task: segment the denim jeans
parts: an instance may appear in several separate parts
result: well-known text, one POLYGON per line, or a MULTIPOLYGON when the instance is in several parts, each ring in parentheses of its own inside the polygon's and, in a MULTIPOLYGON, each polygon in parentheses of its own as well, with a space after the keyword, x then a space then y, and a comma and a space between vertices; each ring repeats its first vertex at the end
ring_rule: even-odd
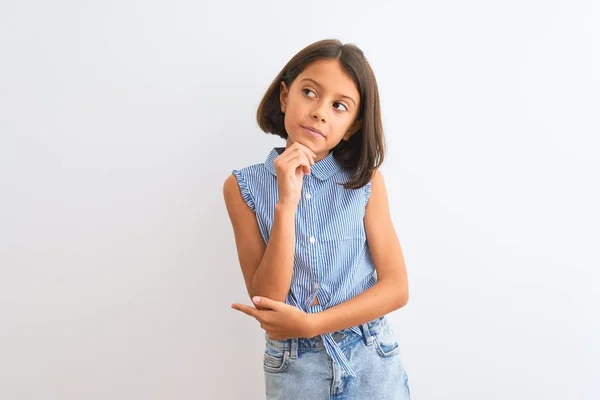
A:
POLYGON ((353 377, 345 373, 330 357, 326 352, 321 337, 289 339, 282 341, 266 338, 263 368, 265 370, 266 400, 323 400, 327 399, 378 400, 410 400, 408 377, 401 361, 399 343, 385 316, 360 326, 362 336, 349 329, 338 331, 333 334, 333 338, 344 352, 357 376, 353 377))

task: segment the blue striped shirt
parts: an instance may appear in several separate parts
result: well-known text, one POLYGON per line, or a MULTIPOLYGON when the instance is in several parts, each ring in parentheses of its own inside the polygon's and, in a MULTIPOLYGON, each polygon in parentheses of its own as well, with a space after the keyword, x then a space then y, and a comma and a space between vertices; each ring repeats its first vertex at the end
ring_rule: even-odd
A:
MULTIPOLYGON (((316 313, 335 306, 358 295, 375 284, 377 280, 376 271, 368 248, 364 226, 364 216, 371 189, 371 182, 359 189, 346 189, 338 183, 346 183, 351 177, 351 171, 344 169, 331 153, 311 167, 311 173, 304 176, 300 200, 298 204, 295 219, 296 238, 292 282, 286 302, 308 313, 316 313), (317 296, 319 304, 311 305, 317 296)), ((233 172, 237 179, 241 194, 248 205, 255 213, 263 240, 268 243, 279 195, 274 160, 285 148, 273 148, 264 163, 252 165, 233 172)), ((349 375, 356 376, 343 352, 333 338, 331 333, 322 335, 326 351, 349 375)), ((352 326, 351 330, 362 336, 360 326, 352 326)))

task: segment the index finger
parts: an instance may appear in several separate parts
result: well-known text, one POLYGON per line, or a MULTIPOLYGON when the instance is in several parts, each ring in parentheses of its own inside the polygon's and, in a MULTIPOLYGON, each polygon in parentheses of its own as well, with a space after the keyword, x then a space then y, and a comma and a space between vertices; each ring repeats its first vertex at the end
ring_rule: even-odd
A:
POLYGON ((231 305, 232 308, 242 312, 248 315, 258 319, 260 314, 260 311, 253 307, 252 307, 242 304, 235 303, 231 305))
POLYGON ((307 153, 307 155, 309 154, 313 156, 314 157, 316 157, 316 154, 307 146, 302 144, 298 142, 294 142, 294 143, 292 146, 296 145, 297 147, 307 153))

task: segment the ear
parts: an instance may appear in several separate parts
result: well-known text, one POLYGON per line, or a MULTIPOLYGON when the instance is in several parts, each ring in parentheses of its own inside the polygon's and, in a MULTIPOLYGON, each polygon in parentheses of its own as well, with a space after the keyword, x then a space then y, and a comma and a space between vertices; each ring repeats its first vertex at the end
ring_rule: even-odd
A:
POLYGON ((348 141, 352 135, 353 135, 361 128, 362 124, 362 120, 357 119, 350 127, 345 135, 344 134, 343 140, 348 141))
POLYGON ((289 88, 287 86, 284 81, 281 81, 280 90, 280 102, 281 112, 284 113, 286 112, 287 101, 288 93, 289 88))

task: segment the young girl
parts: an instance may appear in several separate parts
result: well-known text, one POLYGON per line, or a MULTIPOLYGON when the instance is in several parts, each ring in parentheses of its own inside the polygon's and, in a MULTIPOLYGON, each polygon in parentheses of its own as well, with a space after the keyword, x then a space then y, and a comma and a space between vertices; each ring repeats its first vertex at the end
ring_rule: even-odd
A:
POLYGON ((335 40, 324 40, 309 45, 291 59, 271 84, 258 108, 257 121, 262 130, 286 139, 285 148, 273 148, 264 162, 233 171, 224 184, 224 198, 234 233, 238 256, 247 289, 255 307, 233 303, 233 308, 255 318, 265 331, 264 367, 267 399, 356 399, 389 400, 410 398, 407 375, 400 358, 397 338, 386 318, 387 314, 404 306, 408 299, 407 277, 402 251, 390 217, 384 180, 378 168, 384 159, 384 143, 377 83, 369 64, 360 48, 335 40))

